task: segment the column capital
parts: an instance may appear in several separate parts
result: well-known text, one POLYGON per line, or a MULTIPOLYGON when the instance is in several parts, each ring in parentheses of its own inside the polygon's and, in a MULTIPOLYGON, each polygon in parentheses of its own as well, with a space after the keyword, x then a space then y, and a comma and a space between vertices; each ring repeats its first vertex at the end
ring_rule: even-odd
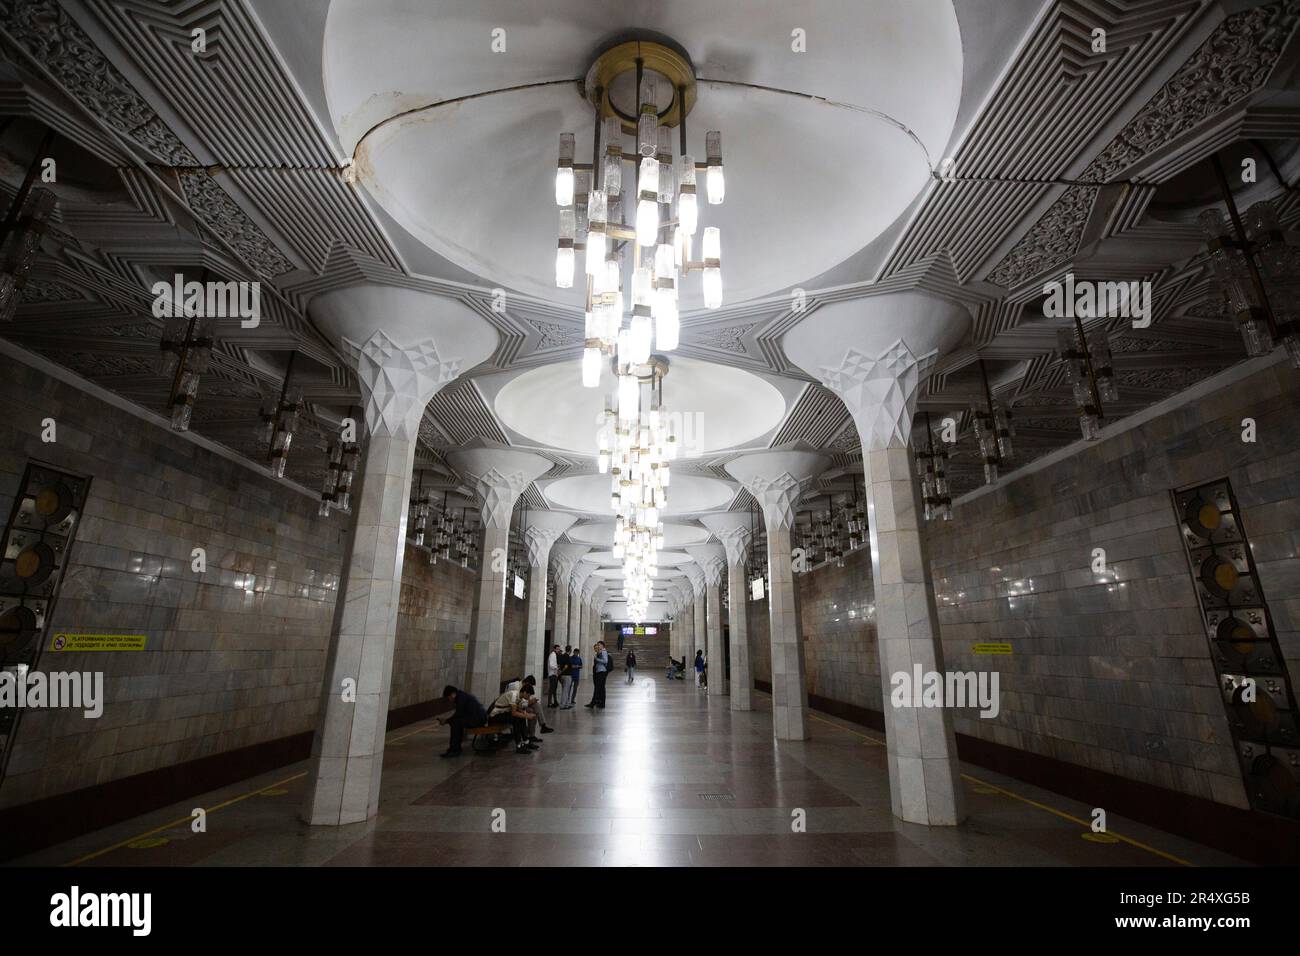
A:
POLYGON ((518 450, 497 442, 478 439, 468 445, 449 454, 448 460, 452 467, 468 477, 482 500, 481 512, 484 526, 500 529, 508 528, 515 503, 527 485, 550 469, 553 462, 534 454, 518 450))
POLYGON ((701 519, 705 525, 722 543, 726 551, 728 563, 733 566, 744 564, 752 536, 749 515, 742 513, 727 512, 722 514, 706 515, 701 519))
POLYGON ((361 389, 365 423, 370 434, 413 439, 417 434, 420 420, 429 401, 444 385, 457 377, 461 370, 461 360, 441 353, 432 338, 404 346, 400 345, 381 329, 359 344, 346 336, 341 340, 342 352, 353 364, 361 389))
POLYGON ((563 586, 567 591, 572 573, 583 556, 591 550, 590 546, 563 542, 552 547, 551 559, 555 569, 554 577, 557 588, 563 586))
POLYGON ((865 451, 907 446, 918 392, 938 356, 960 343, 971 325, 971 311, 962 303, 914 289, 828 304, 809 314, 783 336, 781 344, 791 362, 816 378, 842 399, 853 418, 865 451))
POLYGON ((900 338, 874 357, 851 346, 836 366, 819 366, 818 373, 824 385, 842 399, 854 420, 864 451, 908 446, 920 383, 926 378, 938 355, 937 349, 919 356, 912 353, 900 338))
POLYGON ((702 568, 697 564, 691 564, 687 565, 683 565, 681 569, 688 579, 692 590, 692 600, 697 600, 702 596, 705 586, 705 576, 702 568))
POLYGON ((689 545, 685 550, 689 553, 703 572, 706 583, 709 587, 719 586, 726 567, 725 560, 725 551, 722 546, 715 544, 689 545))
POLYGON ((576 516, 559 512, 529 510, 527 524, 523 534, 528 552, 530 565, 535 568, 546 566, 552 545, 576 520, 576 516))
POLYGON ((363 283, 325 292, 311 300, 308 311, 317 328, 336 343, 355 368, 362 392, 362 404, 370 433, 414 440, 427 403, 442 386, 491 356, 500 337, 490 323, 463 302, 448 296, 378 283, 363 283))
POLYGON ((570 584, 571 589, 580 593, 587 580, 598 566, 593 562, 585 560, 581 560, 576 564, 571 573, 570 584))
POLYGON ((583 602, 591 605, 596 589, 601 585, 601 579, 591 573, 582 585, 581 590, 581 594, 583 602))
POLYGON ((740 481, 761 506, 768 526, 781 530, 793 528, 796 506, 801 495, 814 478, 830 465, 831 457, 802 442, 793 442, 762 452, 741 456, 726 464, 726 470, 740 481))

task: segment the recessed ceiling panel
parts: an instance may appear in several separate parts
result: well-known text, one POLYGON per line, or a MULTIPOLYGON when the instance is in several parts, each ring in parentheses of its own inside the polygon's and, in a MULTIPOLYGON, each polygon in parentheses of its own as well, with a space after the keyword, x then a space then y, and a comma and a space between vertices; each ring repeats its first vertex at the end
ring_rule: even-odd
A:
MULTIPOLYGON (((747 444, 777 427, 786 413, 786 402, 780 391, 762 377, 738 368, 723 366, 674 354, 669 356, 670 366, 663 383, 664 407, 678 441, 680 458, 692 458, 747 444)), ((597 453, 597 433, 613 376, 605 375, 605 388, 583 387, 580 360, 552 364, 524 371, 501 387, 493 404, 502 424, 523 436, 544 446, 594 457, 597 453)))
MULTIPOLYGON (((610 478, 606 475, 585 475, 561 478, 550 483, 542 490, 544 495, 555 507, 602 515, 608 513, 610 508, 610 478)), ((724 508, 735 498, 735 488, 720 480, 696 476, 684 475, 672 478, 669 490, 669 506, 663 514, 672 515, 687 514, 724 508)))

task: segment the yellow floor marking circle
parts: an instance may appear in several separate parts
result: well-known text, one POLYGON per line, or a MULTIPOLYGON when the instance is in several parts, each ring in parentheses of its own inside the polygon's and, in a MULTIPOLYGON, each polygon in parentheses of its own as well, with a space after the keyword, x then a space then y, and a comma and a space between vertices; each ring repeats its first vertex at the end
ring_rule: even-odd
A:
POLYGON ((280 796, 288 793, 288 789, 276 788, 271 788, 259 792, 259 795, 268 796, 280 796))
POLYGON ((1081 834, 1082 839, 1097 843, 1106 844, 1113 844, 1121 842, 1119 838, 1111 834, 1102 832, 1099 833, 1091 832, 1081 834))

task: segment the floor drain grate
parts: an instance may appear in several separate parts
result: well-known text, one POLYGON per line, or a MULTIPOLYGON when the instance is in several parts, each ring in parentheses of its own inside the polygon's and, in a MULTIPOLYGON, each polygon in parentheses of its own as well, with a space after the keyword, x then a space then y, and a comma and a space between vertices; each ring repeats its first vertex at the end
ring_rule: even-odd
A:
POLYGON ((697 795, 702 799, 716 801, 730 801, 735 799, 734 794, 726 793, 704 793, 697 795))

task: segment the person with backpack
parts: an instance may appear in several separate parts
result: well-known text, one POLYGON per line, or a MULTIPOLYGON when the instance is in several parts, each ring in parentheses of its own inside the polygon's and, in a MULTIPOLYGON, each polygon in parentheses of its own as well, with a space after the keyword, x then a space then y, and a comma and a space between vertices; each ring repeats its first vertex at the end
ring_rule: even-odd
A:
POLYGON ((627 673, 627 685, 633 685, 635 680, 635 671, 637 662, 634 650, 630 649, 629 650, 625 660, 625 665, 627 673))
POLYGON ((703 650, 698 650, 694 663, 694 667, 696 676, 696 687, 705 686, 703 682, 705 678, 705 662, 703 650))

